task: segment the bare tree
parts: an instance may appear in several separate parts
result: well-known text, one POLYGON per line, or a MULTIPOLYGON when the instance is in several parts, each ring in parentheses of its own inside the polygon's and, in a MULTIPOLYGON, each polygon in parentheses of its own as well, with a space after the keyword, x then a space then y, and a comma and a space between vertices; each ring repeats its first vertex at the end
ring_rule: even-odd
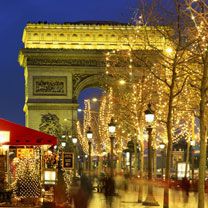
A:
MULTIPOLYGON (((191 102, 189 98, 184 102, 183 96, 190 96, 186 93, 191 89, 188 86, 191 70, 189 65, 193 58, 192 54, 188 53, 189 49, 193 43, 192 39, 187 39, 187 30, 186 28, 190 26, 190 20, 183 13, 185 6, 184 2, 175 0, 171 12, 166 11, 162 12, 163 8, 155 6, 159 1, 152 1, 152 11, 148 13, 141 13, 139 22, 143 25, 141 27, 145 28, 147 47, 150 51, 148 53, 140 54, 135 53, 135 57, 144 63, 147 69, 160 83, 162 87, 158 89, 162 95, 158 99, 162 99, 163 105, 158 106, 158 118, 161 122, 160 125, 165 124, 168 142, 167 147, 166 168, 165 177, 167 184, 169 183, 171 158, 172 152, 172 147, 174 135, 175 123, 182 120, 181 113, 174 113, 178 109, 186 111, 187 109, 191 107, 191 102), (152 43, 151 38, 151 30, 155 31, 155 33, 166 40, 163 48, 159 48, 152 43), (160 26, 165 24, 169 26, 160 26)), ((169 207, 169 199, 168 188, 165 188, 164 195, 164 207, 169 207)), ((145 7, 143 2, 142 6, 145 7)))
POLYGON ((187 16, 192 20, 193 26, 189 30, 190 37, 194 42, 194 43, 189 52, 195 57, 194 62, 194 66, 192 72, 192 86, 197 93, 198 93, 199 103, 198 102, 199 108, 200 130, 200 154, 199 173, 198 196, 198 208, 204 208, 204 200, 205 192, 204 194, 205 182, 206 154, 207 136, 207 132, 208 110, 207 105, 208 99, 207 95, 208 95, 208 52, 207 50, 208 46, 208 13, 208 1, 204 0, 185 0, 186 6, 187 6, 186 11, 187 16))

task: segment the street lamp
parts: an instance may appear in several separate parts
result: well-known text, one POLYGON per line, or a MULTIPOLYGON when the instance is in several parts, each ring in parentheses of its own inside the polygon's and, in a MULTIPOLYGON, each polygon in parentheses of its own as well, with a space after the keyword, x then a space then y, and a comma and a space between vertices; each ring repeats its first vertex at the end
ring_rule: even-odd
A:
POLYGON ((163 150, 164 150, 165 146, 166 146, 164 142, 161 142, 159 145, 160 149, 163 150))
POLYGON ((110 137, 111 149, 110 160, 110 164, 111 176, 113 176, 113 167, 114 169, 113 164, 113 145, 115 137, 116 125, 112 117, 111 120, 109 124, 108 125, 110 137))
POLYGON ((74 145, 74 177, 76 177, 76 150, 77 138, 75 137, 72 138, 72 142, 74 145))
POLYGON ((66 141, 62 141, 61 143, 61 147, 64 148, 66 147, 66 141))
POLYGON ((153 195, 153 188, 151 184, 152 176, 152 129, 151 125, 154 120, 154 112, 151 108, 151 104, 148 104, 148 107, 146 111, 145 112, 145 120, 148 124, 147 128, 146 129, 148 133, 148 178, 149 182, 148 187, 148 191, 147 196, 145 200, 142 204, 148 206, 159 206, 158 202, 155 199, 153 195))
POLYGON ((162 178, 163 180, 164 170, 164 159, 165 155, 164 155, 166 144, 163 142, 162 141, 159 145, 160 150, 161 150, 162 164, 162 169, 161 167, 162 171, 162 178))
POLYGON ((88 160, 89 164, 88 168, 89 172, 89 176, 91 172, 91 147, 92 141, 93 133, 90 126, 89 128, 88 126, 88 131, 86 133, 88 141, 89 149, 89 159, 88 160))
POLYGON ((77 138, 75 137, 72 138, 72 142, 75 146, 77 143, 77 138))
POLYGON ((58 169, 61 169, 62 165, 62 159, 64 154, 64 150, 67 144, 65 140, 62 140, 60 141, 58 146, 54 146, 54 149, 57 149, 58 154, 59 158, 58 163, 58 169))

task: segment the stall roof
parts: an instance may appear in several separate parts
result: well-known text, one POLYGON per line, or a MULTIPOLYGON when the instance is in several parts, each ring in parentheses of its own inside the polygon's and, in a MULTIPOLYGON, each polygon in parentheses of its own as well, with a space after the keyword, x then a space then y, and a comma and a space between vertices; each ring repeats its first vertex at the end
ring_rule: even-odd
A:
POLYGON ((10 131, 10 142, 6 143, 3 144, 12 146, 21 145, 29 145, 27 146, 36 145, 56 145, 57 143, 57 138, 55 137, 36 130, 22 126, 18 124, 13 123, 4 119, 0 118, 0 131, 10 131))

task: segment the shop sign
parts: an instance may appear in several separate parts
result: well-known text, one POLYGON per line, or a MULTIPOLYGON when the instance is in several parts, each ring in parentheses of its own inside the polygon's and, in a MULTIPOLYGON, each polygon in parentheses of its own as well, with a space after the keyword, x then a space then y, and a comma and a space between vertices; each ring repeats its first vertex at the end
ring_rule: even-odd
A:
POLYGON ((18 148, 17 151, 17 157, 20 158, 33 158, 34 156, 34 152, 33 148, 18 148))
POLYGON ((10 142, 10 131, 0 131, 0 144, 2 144, 10 142))
POLYGON ((62 167, 66 169, 73 169, 74 167, 74 161, 73 163, 74 159, 74 154, 70 152, 63 152, 62 155, 62 167))
MULTIPOLYGON (((181 178, 185 177, 185 176, 186 163, 184 162, 178 162, 177 165, 177 178, 179 179, 183 179, 181 178)), ((189 175, 190 167, 188 163, 187 166, 187 175, 186 176, 189 177, 189 175)))
POLYGON ((56 171, 54 170, 44 170, 44 184, 51 185, 55 185, 56 183, 56 171))

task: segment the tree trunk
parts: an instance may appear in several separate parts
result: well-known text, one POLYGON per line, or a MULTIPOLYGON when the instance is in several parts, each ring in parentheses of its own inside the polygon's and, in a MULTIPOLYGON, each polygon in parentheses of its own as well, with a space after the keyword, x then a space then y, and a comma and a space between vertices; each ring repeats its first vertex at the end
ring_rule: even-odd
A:
POLYGON ((169 208, 169 187, 170 171, 171 158, 172 152, 172 137, 170 134, 171 134, 171 128, 169 127, 168 126, 167 131, 169 136, 171 136, 168 138, 171 138, 170 140, 168 140, 167 152, 166 163, 165 175, 166 185, 164 191, 164 195, 163 208, 169 208))
POLYGON ((152 147, 153 151, 153 178, 155 178, 156 180, 157 176, 157 152, 156 147, 155 143, 156 145, 155 136, 153 139, 153 149, 152 147))
POLYGON ((133 175, 137 177, 138 173, 138 158, 137 143, 137 138, 136 136, 133 140, 134 144, 134 157, 135 155, 134 160, 134 166, 133 164, 134 170, 133 175))
POLYGON ((169 94, 168 111, 166 127, 167 129, 167 136, 168 140, 167 149, 166 166, 165 173, 166 186, 164 190, 164 198, 163 207, 165 208, 169 208, 169 188, 170 170, 171 163, 172 147, 172 115, 173 107, 174 93, 174 89, 176 77, 176 68, 173 67, 172 83, 171 84, 169 90, 170 90, 169 94))
POLYGON ((143 179, 144 173, 144 147, 143 132, 141 131, 139 131, 143 133, 140 133, 140 159, 139 157, 140 161, 140 178, 143 179))
POLYGON ((188 169, 189 160, 190 150, 190 141, 188 141, 187 144, 186 156, 186 160, 185 173, 185 177, 189 176, 187 175, 188 169))
POLYGON ((138 197, 138 201, 140 204, 143 200, 143 184, 144 168, 144 148, 143 133, 143 128, 141 128, 139 136, 140 137, 139 142, 140 140, 140 155, 139 153, 140 157, 139 156, 140 164, 140 179, 141 181, 139 187, 138 197))
POLYGON ((99 176, 102 171, 102 166, 103 160, 102 162, 103 158, 102 156, 99 156, 98 169, 98 174, 99 176))
POLYGON ((201 87, 200 94, 201 98, 200 103, 200 155, 199 170, 199 174, 198 193, 198 208, 204 208, 204 203, 205 191, 204 193, 205 184, 204 179, 205 181, 205 176, 206 158, 206 140, 207 132, 205 115, 206 97, 206 90, 208 78, 208 67, 205 65, 203 69, 203 75, 201 83, 201 87))
POLYGON ((118 155, 118 159, 116 168, 117 172, 117 174, 120 174, 121 172, 121 166, 122 156, 122 152, 119 152, 118 155))

